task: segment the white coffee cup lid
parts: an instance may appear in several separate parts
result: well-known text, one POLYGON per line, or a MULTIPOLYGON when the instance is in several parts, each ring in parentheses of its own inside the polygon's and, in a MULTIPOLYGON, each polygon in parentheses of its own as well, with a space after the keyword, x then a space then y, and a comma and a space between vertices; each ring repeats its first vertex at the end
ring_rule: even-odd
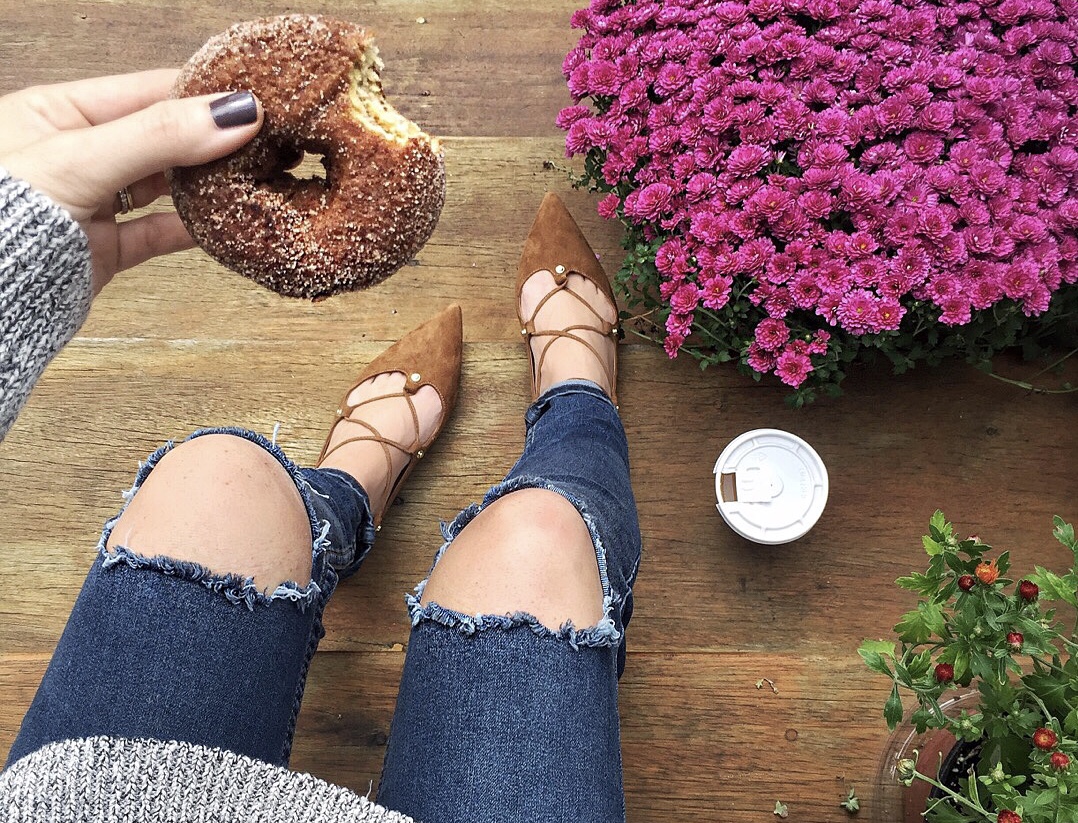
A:
POLYGON ((815 524, 825 508, 829 487, 827 470, 821 458, 811 446, 796 435, 778 429, 757 429, 742 434, 729 443, 719 457, 714 467, 717 509, 730 527, 738 534, 753 542, 772 545, 793 541, 805 535, 815 524))

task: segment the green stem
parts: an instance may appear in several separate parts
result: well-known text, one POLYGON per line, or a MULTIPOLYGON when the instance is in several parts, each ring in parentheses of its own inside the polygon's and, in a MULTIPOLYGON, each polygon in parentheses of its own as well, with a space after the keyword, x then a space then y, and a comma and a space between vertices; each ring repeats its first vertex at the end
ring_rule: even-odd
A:
POLYGON ((1042 701, 1036 694, 1029 690, 1027 694, 1040 708, 1044 716, 1045 723, 1053 716, 1042 701))
POLYGON ((914 769, 914 777, 915 777, 935 787, 945 793, 951 799, 966 806, 976 812, 984 815, 987 820, 991 820, 991 813, 989 812, 980 805, 957 793, 940 782, 914 769))
POLYGON ((1034 386, 1027 382, 1004 377, 998 374, 994 372, 986 372, 987 375, 1000 381, 1026 390, 1034 394, 1061 394, 1072 393, 1078 391, 1078 387, 1074 387, 1067 389, 1048 389, 1034 386))
POLYGON ((1075 348, 1055 361, 1034 374, 1029 378, 1032 379, 1039 376, 1061 364, 1066 360, 1078 353, 1078 348, 1075 348))
POLYGON ((639 337, 652 343, 659 343, 660 341, 650 336, 631 327, 625 326, 625 330, 639 337))
POLYGON ((716 345, 725 350, 725 344, 723 340, 712 332, 706 327, 699 323, 694 321, 692 327, 694 331, 702 332, 705 335, 713 340, 716 345))

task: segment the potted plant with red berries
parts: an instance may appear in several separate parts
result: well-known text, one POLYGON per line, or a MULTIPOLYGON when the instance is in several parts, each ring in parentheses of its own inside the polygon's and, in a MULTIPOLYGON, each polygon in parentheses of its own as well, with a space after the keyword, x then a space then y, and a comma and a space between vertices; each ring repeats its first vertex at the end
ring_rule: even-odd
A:
POLYGON ((1076 556, 1070 570, 1063 576, 1037 566, 1034 574, 1016 583, 1008 579, 1009 553, 995 553, 976 537, 958 540, 950 523, 937 510, 922 541, 930 559, 927 571, 898 579, 898 585, 921 596, 916 608, 905 614, 896 626, 897 641, 864 641, 859 651, 869 668, 891 679, 893 687, 884 707, 884 717, 893 732, 905 718, 901 693, 911 693, 918 704, 892 738, 881 768, 881 798, 875 820, 890 823, 925 820, 934 823, 1054 823, 1078 821, 1078 663, 1072 655, 1078 636, 1063 627, 1062 616, 1045 601, 1056 601, 1074 627, 1078 611, 1078 547, 1073 526, 1056 517, 1054 536, 1076 556))

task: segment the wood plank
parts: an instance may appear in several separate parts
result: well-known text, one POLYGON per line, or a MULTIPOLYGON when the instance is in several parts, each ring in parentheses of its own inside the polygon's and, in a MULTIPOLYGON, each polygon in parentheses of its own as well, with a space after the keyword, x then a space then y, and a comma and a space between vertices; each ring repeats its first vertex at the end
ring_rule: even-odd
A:
MULTIPOLYGON (((561 72, 562 60, 577 40, 568 23, 577 0, 531 4, 483 0, 358 2, 354 0, 318 0, 302 4, 302 13, 322 13, 359 23, 374 31, 386 66, 383 78, 388 99, 404 114, 435 135, 514 136, 558 133, 553 123, 559 110, 571 102, 561 72)), ((293 2, 234 0, 226 5, 158 0, 114 0, 106 3, 36 0, 32 3, 4 0, 0 6, 0 94, 35 84, 184 64, 207 39, 239 21, 299 11, 293 2)))
MULTIPOLYGON (((405 490, 362 574, 341 587, 326 613, 327 636, 313 666, 293 765, 364 792, 377 779, 409 631, 401 595, 425 575, 440 540, 435 523, 476 498, 511 465, 520 447, 528 380, 511 301, 519 250, 543 191, 560 191, 611 272, 622 259, 618 226, 597 218, 594 197, 567 187, 561 137, 552 120, 568 100, 559 64, 576 37, 566 21, 580 0, 535 4, 474 0, 315 0, 303 10, 331 12, 373 26, 387 61, 386 90, 404 113, 446 139, 449 191, 440 226, 414 264, 374 289, 313 304, 278 297, 222 269, 199 250, 171 256, 124 274, 102 294, 80 336, 52 365, 0 452, 0 690, 0 752, 7 751, 89 565, 102 520, 114 513, 138 463, 163 440, 209 424, 241 424, 269 434, 280 421, 279 440, 296 459, 313 460, 341 390, 386 345, 454 299, 465 304, 465 379, 457 414, 405 490)), ((622 348, 621 396, 645 543, 630 639, 630 666, 621 692, 629 820, 770 820, 775 799, 790 803, 791 820, 846 821, 837 801, 853 785, 871 813, 875 796, 871 783, 885 733, 879 716, 886 686, 863 669, 853 650, 861 638, 884 636, 913 599, 893 586, 894 578, 924 564, 919 537, 935 507, 1012 555, 1018 571, 1069 559, 1049 536, 1052 513, 1078 522, 1071 466, 1078 455, 1077 396, 1031 396, 958 364, 893 378, 882 368, 855 369, 844 397, 797 411, 784 407, 782 387, 745 379, 728 366, 701 374, 690 361, 670 362, 655 348, 633 341, 622 348), (805 539, 784 547, 756 547, 733 534, 714 511, 712 464, 730 438, 756 427, 779 427, 800 434, 816 447, 830 468, 831 498, 821 522, 805 539), (753 686, 763 676, 775 679, 779 694, 753 686)), ((209 36, 235 21, 292 9, 284 2, 181 3, 176 0, 43 0, 33 3, 0 0, 0 94, 26 85, 183 62, 209 36)))
MULTIPOLYGON (((710 820, 720 808, 729 820, 765 820, 779 799, 789 804, 792 818, 825 823, 847 820, 837 801, 853 786, 863 801, 863 815, 872 812, 878 752, 886 735, 880 712, 886 689, 839 647, 802 657, 753 653, 634 653, 621 686, 620 697, 628 819, 635 822, 667 821, 675 817, 710 820), (778 693, 754 685, 762 676, 774 680, 778 693)), ((400 649, 381 652, 318 653, 312 664, 291 766, 364 793, 378 782, 404 655, 400 649)), ((0 751, 7 751, 34 690, 25 686, 41 677, 47 657, 3 654, 0 658, 0 687, 9 698, 0 709, 0 751)))

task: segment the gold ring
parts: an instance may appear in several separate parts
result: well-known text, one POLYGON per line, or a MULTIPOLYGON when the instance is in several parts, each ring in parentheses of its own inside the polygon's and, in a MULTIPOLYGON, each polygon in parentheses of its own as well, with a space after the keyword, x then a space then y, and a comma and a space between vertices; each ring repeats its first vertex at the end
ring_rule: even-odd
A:
POLYGON ((119 201, 119 206, 118 213, 123 214, 130 213, 133 209, 133 204, 129 188, 126 186, 119 190, 117 194, 119 201))

